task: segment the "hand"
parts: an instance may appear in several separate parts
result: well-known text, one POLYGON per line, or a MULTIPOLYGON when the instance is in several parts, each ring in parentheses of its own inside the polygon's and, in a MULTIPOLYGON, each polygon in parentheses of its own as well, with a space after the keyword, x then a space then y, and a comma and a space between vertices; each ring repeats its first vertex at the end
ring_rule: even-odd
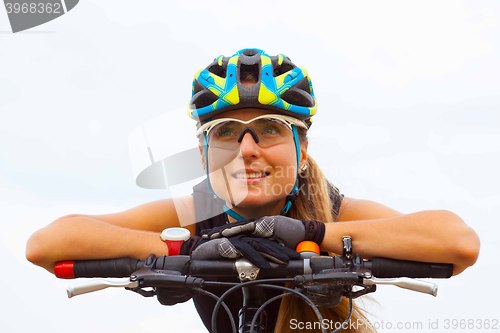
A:
POLYGON ((309 240, 313 241, 319 245, 323 241, 325 230, 325 224, 317 221, 302 221, 284 216, 279 215, 277 216, 265 216, 261 218, 235 222, 211 229, 201 231, 202 238, 208 240, 217 239, 223 237, 231 237, 239 235, 246 235, 278 240, 287 246, 288 248, 295 249, 298 243, 305 240, 309 240))
POLYGON ((300 255, 296 252, 272 240, 263 238, 241 235, 219 238, 211 240, 201 238, 197 236, 193 237, 184 243, 181 249, 181 254, 187 255, 191 255, 192 259, 206 260, 213 259, 234 259, 243 257, 251 262, 256 266, 263 269, 270 269, 271 267, 268 260, 279 264, 286 264, 291 259, 299 259, 300 255))

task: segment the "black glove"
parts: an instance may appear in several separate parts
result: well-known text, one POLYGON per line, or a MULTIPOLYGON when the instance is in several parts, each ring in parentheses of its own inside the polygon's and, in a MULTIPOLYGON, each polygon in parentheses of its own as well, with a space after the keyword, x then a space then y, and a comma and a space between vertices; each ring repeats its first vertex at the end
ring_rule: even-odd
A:
POLYGON ((323 240, 325 232, 325 223, 314 221, 302 221, 284 216, 279 215, 277 216, 265 216, 261 218, 235 222, 211 229, 201 231, 202 239, 216 239, 222 237, 230 237, 240 235, 254 236, 278 240, 290 248, 295 249, 298 243, 305 240, 313 241, 319 245, 323 240))
POLYGON ((238 236, 217 238, 212 240, 204 239, 196 236, 183 243, 180 253, 186 255, 191 255, 192 259, 206 260, 223 259, 234 259, 243 257, 251 262, 256 266, 263 269, 270 269, 271 267, 268 260, 279 264, 285 264, 292 259, 299 259, 300 255, 296 252, 288 248, 273 240, 259 237, 243 235, 238 236))
POLYGON ((192 298, 193 294, 192 290, 188 288, 162 287, 155 288, 158 301, 163 305, 174 305, 180 303, 186 302, 192 298))
MULTIPOLYGON (((155 288, 155 292, 158 300, 162 305, 173 305, 185 302, 191 299, 193 295, 192 289, 188 288, 183 285, 178 285, 174 287, 159 287, 155 288)), ((157 264, 158 257, 152 255, 148 257, 144 268, 151 269, 158 269, 155 267, 163 267, 163 263, 157 264)), ((180 276, 183 274, 179 271, 173 270, 169 270, 167 274, 180 276)))

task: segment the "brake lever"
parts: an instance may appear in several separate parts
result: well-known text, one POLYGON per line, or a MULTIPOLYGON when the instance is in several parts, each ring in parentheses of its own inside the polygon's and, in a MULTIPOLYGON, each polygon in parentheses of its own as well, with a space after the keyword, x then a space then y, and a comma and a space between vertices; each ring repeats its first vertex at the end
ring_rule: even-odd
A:
POLYGON ((105 289, 110 287, 127 288, 136 288, 140 285, 138 281, 131 281, 129 277, 124 278, 108 279, 100 279, 94 280, 80 284, 75 286, 71 286, 67 288, 67 294, 68 298, 88 293, 105 289))
POLYGON ((373 277, 363 279, 363 283, 367 285, 394 285, 404 289, 407 289, 419 292, 428 294, 433 296, 437 296, 438 287, 435 283, 415 279, 402 277, 403 278, 377 278, 373 277))

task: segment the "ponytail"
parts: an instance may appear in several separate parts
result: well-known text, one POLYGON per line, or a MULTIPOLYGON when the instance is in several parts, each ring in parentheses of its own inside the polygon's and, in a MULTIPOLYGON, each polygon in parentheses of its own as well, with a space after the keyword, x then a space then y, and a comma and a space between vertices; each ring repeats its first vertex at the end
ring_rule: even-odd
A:
MULTIPOLYGON (((299 194, 290 211, 288 216, 302 220, 311 220, 322 221, 326 223, 334 223, 338 217, 342 196, 337 188, 328 182, 316 162, 308 155, 307 162, 307 167, 303 173, 299 176, 300 183, 299 194)), ((275 333, 306 333, 321 332, 321 324, 311 308, 298 298, 293 296, 287 296, 282 299, 275 327, 275 333), (293 325, 296 323, 308 323, 313 329, 308 329, 306 324, 302 330, 301 326, 293 325)), ((342 297, 341 302, 334 307, 321 307, 319 308, 323 318, 328 320, 328 328, 331 330, 340 326, 333 326, 330 324, 341 325, 347 316, 349 311, 349 299, 342 297)), ((358 333, 365 333, 374 332, 362 310, 354 304, 350 322, 358 325, 347 325, 341 332, 358 333)))

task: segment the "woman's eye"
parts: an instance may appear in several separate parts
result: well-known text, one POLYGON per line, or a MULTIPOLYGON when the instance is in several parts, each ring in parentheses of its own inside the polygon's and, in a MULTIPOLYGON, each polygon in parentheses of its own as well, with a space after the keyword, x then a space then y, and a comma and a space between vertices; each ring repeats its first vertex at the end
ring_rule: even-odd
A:
POLYGON ((216 136, 220 138, 229 137, 233 136, 235 132, 234 128, 233 128, 229 126, 224 126, 220 128, 218 128, 215 132, 216 136))
POLYGON ((262 130, 262 134, 273 135, 280 134, 281 132, 279 128, 277 126, 273 125, 267 125, 269 126, 265 126, 262 130))

